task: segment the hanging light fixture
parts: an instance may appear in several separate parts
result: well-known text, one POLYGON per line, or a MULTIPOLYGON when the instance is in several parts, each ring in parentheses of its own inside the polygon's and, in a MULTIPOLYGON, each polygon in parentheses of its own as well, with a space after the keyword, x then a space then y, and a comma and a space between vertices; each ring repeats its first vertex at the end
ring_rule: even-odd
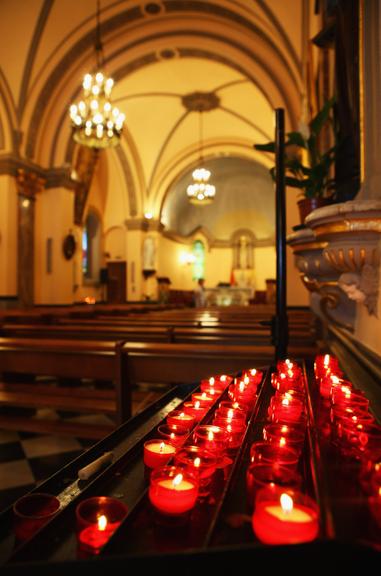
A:
POLYGON ((202 110, 199 110, 199 167, 194 170, 192 174, 193 179, 193 183, 187 187, 187 196, 190 202, 195 205, 202 206, 212 203, 215 197, 216 189, 214 185, 209 184, 209 179, 211 175, 211 172, 203 167, 202 144, 202 135, 203 137, 202 128, 203 128, 202 121, 202 110))
POLYGON ((125 117, 119 110, 111 104, 110 97, 114 83, 113 79, 106 76, 102 70, 104 65, 103 50, 100 35, 100 0, 97 0, 96 25, 96 34, 95 45, 97 69, 94 75, 88 73, 84 76, 83 85, 83 95, 80 101, 70 106, 70 116, 72 124, 74 140, 83 145, 95 148, 106 148, 115 146, 119 143, 125 117))

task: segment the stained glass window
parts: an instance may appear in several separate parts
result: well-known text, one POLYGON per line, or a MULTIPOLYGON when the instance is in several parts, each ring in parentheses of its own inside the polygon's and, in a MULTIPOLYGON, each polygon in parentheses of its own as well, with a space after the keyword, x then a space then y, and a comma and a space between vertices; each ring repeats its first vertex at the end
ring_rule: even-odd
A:
POLYGON ((203 242, 199 240, 196 240, 193 245, 193 254, 195 258, 193 268, 193 280, 197 280, 200 278, 205 278, 205 248, 203 242))

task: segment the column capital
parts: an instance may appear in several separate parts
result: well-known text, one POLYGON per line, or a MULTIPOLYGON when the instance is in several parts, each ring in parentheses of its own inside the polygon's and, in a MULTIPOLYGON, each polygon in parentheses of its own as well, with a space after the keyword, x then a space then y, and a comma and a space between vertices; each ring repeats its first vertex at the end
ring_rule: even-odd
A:
POLYGON ((42 191, 46 182, 46 180, 36 173, 19 168, 17 171, 16 180, 19 195, 26 197, 32 200, 35 199, 36 194, 42 191))

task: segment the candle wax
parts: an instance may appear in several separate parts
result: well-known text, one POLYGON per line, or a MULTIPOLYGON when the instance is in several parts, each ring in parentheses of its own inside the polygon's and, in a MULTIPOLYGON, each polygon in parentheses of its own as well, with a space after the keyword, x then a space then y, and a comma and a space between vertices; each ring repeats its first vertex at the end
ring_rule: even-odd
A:
POLYGON ((120 523, 110 523, 102 530, 95 524, 87 527, 79 533, 79 542, 81 547, 94 553, 98 553, 101 547, 106 544, 109 539, 120 523))
POLYGON ((144 447, 144 462, 147 467, 153 468, 164 465, 168 461, 170 456, 174 454, 177 448, 167 443, 158 441, 157 442, 147 443, 144 447))
POLYGON ((252 523, 254 532, 260 541, 266 544, 292 544, 306 542, 313 540, 317 537, 319 529, 317 515, 313 509, 296 503, 291 511, 284 511, 278 502, 257 502, 252 519, 252 523))
POLYGON ((156 482, 152 482, 149 489, 149 497, 152 504, 161 512, 171 515, 182 514, 190 510, 194 505, 196 501, 198 493, 198 489, 196 485, 189 481, 184 479, 176 485, 173 484, 173 479, 162 479, 156 482))

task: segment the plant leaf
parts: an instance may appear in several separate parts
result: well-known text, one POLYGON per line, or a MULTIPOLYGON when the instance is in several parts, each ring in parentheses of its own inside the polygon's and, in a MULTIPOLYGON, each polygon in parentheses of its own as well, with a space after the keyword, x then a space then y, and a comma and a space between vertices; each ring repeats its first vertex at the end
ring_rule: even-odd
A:
POLYGON ((285 146, 294 145, 304 148, 306 148, 306 142, 301 133, 299 132, 288 132, 287 135, 288 140, 286 141, 285 146))
POLYGON ((254 147, 257 150, 268 152, 275 152, 275 142, 267 142, 269 143, 261 144, 254 144, 253 148, 254 147))
POLYGON ((310 122, 310 128, 311 132, 316 136, 320 133, 320 131, 327 120, 329 116, 331 109, 335 102, 335 96, 325 102, 323 107, 310 122))

